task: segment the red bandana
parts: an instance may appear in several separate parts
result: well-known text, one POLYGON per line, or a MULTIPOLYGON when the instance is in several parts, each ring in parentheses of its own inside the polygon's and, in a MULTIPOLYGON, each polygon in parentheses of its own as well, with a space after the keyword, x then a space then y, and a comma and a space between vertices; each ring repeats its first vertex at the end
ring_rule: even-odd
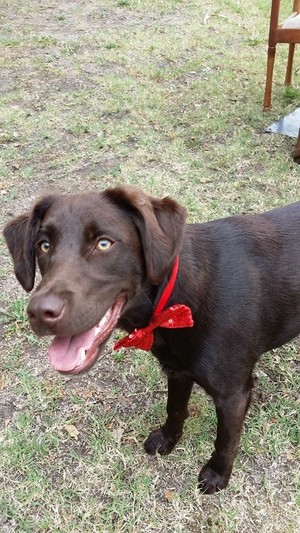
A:
POLYGON ((174 288, 177 277, 179 263, 179 259, 177 256, 170 279, 165 288, 149 323, 149 325, 143 328, 137 328, 131 333, 114 344, 114 351, 122 347, 133 347, 149 351, 153 345, 154 339, 153 330, 158 327, 168 328, 172 329, 177 328, 193 327, 194 323, 190 308, 182 304, 176 304, 165 309, 164 308, 171 295, 174 288))

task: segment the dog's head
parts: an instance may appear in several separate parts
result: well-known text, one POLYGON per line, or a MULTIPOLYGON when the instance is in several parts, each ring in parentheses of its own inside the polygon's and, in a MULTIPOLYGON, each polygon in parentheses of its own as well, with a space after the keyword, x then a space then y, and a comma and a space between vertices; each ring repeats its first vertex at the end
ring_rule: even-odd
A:
MULTIPOLYGON (((127 304, 148 284, 158 285, 170 270, 181 248, 185 224, 185 209, 168 197, 161 199, 152 198, 139 189, 128 187, 118 187, 101 192, 67 195, 53 194, 40 199, 29 212, 13 219, 5 226, 4 235, 13 259, 16 277, 27 292, 33 289, 37 262, 41 273, 42 279, 32 296, 28 308, 28 313, 32 328, 38 335, 51 334, 56 335, 61 345, 61 339, 78 337, 78 346, 95 352, 94 342, 96 337, 103 343, 111 333, 127 304), (86 337, 82 346, 82 333, 86 337)), ((74 371, 73 364, 77 362, 76 368, 87 367, 87 360, 82 351, 77 359, 72 355, 55 362, 59 370, 74 371)))

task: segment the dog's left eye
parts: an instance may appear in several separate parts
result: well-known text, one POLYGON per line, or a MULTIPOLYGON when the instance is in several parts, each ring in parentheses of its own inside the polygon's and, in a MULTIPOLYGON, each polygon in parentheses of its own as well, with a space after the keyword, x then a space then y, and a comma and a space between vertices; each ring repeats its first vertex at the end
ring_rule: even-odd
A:
POLYGON ((101 238, 97 241, 96 248, 100 251, 107 251, 112 245, 113 244, 112 241, 106 238, 101 238))

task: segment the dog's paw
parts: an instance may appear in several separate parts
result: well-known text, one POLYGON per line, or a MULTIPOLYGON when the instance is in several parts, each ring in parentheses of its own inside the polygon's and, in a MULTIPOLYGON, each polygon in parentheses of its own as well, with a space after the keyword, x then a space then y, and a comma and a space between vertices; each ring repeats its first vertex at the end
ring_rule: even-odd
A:
POLYGON ((170 453, 173 449, 180 438, 181 434, 173 436, 166 436, 163 431, 163 428, 159 428, 150 433, 150 434, 144 443, 144 447, 146 452, 151 455, 155 455, 157 452, 161 455, 166 455, 170 453))
POLYGON ((199 481, 198 487, 200 491, 206 494, 213 494, 220 491, 226 487, 229 481, 229 477, 224 475, 219 474, 210 467, 211 466, 206 465, 201 469, 198 479, 198 483, 199 481))

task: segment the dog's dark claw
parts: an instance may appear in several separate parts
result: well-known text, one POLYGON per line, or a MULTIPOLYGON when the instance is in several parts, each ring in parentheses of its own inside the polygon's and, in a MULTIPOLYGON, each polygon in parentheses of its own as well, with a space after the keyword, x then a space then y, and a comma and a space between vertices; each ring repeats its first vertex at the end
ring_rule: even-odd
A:
POLYGON ((204 466, 201 471, 199 475, 198 482, 198 489, 202 492, 206 494, 213 494, 220 491, 226 487, 228 483, 229 478, 225 476, 221 475, 216 472, 211 468, 207 466, 204 466))
POLYGON ((157 452, 161 455, 166 455, 170 453, 173 449, 180 438, 181 434, 174 436, 169 436, 169 437, 165 435, 162 428, 159 428, 150 433, 144 444, 144 448, 147 453, 154 456, 157 452))

